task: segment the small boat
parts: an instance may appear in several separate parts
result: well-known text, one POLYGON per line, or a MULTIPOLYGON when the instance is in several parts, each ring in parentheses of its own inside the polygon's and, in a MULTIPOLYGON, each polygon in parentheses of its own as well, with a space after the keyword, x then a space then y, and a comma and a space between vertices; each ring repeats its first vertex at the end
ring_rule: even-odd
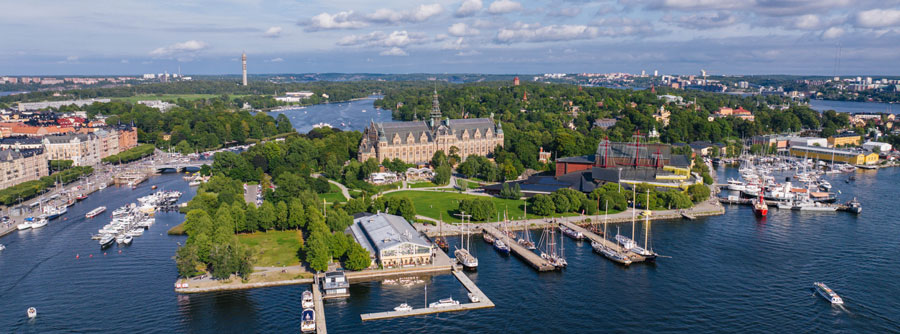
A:
POLYGON ((505 255, 509 255, 510 251, 510 248, 502 240, 498 239, 494 241, 493 246, 497 251, 505 255))
POLYGON ((122 243, 126 245, 130 245, 132 243, 133 239, 134 238, 130 235, 126 234, 124 238, 122 243))
POLYGON ((24 230, 32 228, 32 224, 29 222, 27 221, 17 225, 17 230, 24 230))
POLYGON ((439 248, 446 252, 447 251, 449 250, 449 246, 446 240, 442 237, 436 237, 434 240, 434 244, 439 248))
POLYGON ((477 303, 480 302, 480 298, 475 294, 471 292, 469 292, 468 295, 469 300, 473 303, 477 303))
POLYGON ((484 241, 489 244, 493 244, 494 243, 494 239, 492 235, 486 231, 483 231, 482 236, 484 241))
POLYGON ((828 300, 833 304, 842 305, 843 301, 841 297, 837 294, 824 283, 820 282, 814 282, 814 288, 818 294, 828 300))
POLYGON ((849 211, 856 214, 860 214, 862 209, 861 207, 861 203, 854 197, 855 198, 846 204, 849 209, 849 211))
POLYGON ((119 235, 115 237, 115 240, 117 244, 123 244, 125 241, 125 235, 119 235))
POLYGON ((35 229, 44 227, 48 225, 49 221, 49 220, 45 218, 41 218, 31 223, 31 228, 35 229))
POLYGON ((155 189, 153 190, 157 189, 157 185, 154 185, 150 188, 153 189, 155 189))
POLYGON ((565 235, 575 240, 579 240, 579 241, 584 239, 584 235, 580 232, 576 231, 575 230, 561 224, 559 226, 560 231, 565 235))
POLYGON ((100 214, 106 211, 107 208, 104 206, 100 206, 86 213, 85 217, 87 218, 91 218, 95 217, 100 214))
POLYGON ((198 186, 202 183, 200 182, 202 181, 196 180, 189 182, 189 186, 191 187, 198 186))
POLYGON ((313 294, 311 291, 307 290, 302 293, 301 298, 301 305, 303 309, 313 308, 314 306, 313 294))
POLYGON ((445 299, 441 299, 437 302, 434 302, 429 304, 429 308, 438 308, 449 307, 459 305, 459 301, 454 300, 450 297, 445 299))
POLYGON ((408 312, 413 310, 413 307, 412 307, 406 303, 403 303, 398 306, 394 308, 394 311, 401 312, 408 312))
POLYGON ((101 183, 98 187, 99 190, 103 190, 103 189, 107 188, 107 184, 105 183, 101 183))
POLYGON ((756 203, 754 203, 753 207, 753 211, 756 216, 760 218, 765 217, 767 216, 768 208, 763 195, 761 193, 756 203))
POLYGON ((302 311, 301 333, 311 333, 316 331, 315 311, 311 308, 307 308, 302 311))
POLYGON ((101 248, 104 248, 110 246, 116 240, 115 236, 114 236, 110 234, 106 234, 102 235, 99 241, 101 248))
POLYGON ((34 319, 37 315, 37 313, 36 308, 32 307, 29 307, 27 310, 27 317, 30 319, 34 319))
MULTIPOLYGON (((521 246, 529 250, 534 250, 536 249, 536 245, 532 241, 523 239, 518 240, 518 242, 521 246)), ((528 233, 527 230, 526 233, 528 233)))
POLYGON ((0 244, 0 251, 5 250, 6 246, 2 244, 0 244))
POLYGON ((77 201, 81 201, 87 198, 87 195, 83 193, 79 194, 76 198, 77 201))

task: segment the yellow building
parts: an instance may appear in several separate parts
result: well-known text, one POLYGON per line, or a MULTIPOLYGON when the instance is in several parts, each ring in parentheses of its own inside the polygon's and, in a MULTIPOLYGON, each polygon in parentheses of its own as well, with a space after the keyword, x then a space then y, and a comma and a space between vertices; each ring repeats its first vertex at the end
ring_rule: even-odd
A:
POLYGON ((877 163, 879 159, 878 153, 861 153, 853 151, 827 148, 804 146, 795 146, 790 149, 791 155, 799 157, 829 161, 841 162, 856 165, 868 165, 877 163))
POLYGON ((831 147, 836 147, 848 145, 856 146, 861 145, 862 141, 862 137, 860 135, 853 133, 845 133, 843 134, 838 134, 827 138, 828 145, 831 147))

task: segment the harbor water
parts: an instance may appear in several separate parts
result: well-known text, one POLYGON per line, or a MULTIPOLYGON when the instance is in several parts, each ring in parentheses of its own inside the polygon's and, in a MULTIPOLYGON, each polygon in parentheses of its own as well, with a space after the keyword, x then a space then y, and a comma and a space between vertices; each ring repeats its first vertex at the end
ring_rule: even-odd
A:
POLYGON ((829 110, 833 110, 844 113, 896 113, 900 112, 900 108, 895 108, 894 104, 885 103, 848 101, 822 100, 811 99, 809 103, 811 108, 817 111, 822 112, 829 110))
MULTIPOLYGON (((864 206, 862 214, 789 212, 772 208, 767 220, 756 220, 748 206, 729 206, 725 215, 697 219, 653 222, 652 247, 663 256, 654 264, 617 265, 592 252, 589 242, 564 241, 569 267, 561 272, 538 273, 515 256, 501 256, 477 236, 471 243, 480 263, 478 271, 468 275, 496 305, 496 308, 362 323, 359 314, 390 310, 404 301, 417 308, 429 303, 448 296, 466 302, 466 291, 452 275, 353 284, 349 299, 326 301, 325 314, 330 333, 391 333, 576 332, 617 332, 852 333, 883 333, 900 331, 899 267, 896 262, 900 243, 895 187, 900 181, 900 169, 857 172, 857 180, 846 183, 847 174, 826 176, 843 202, 857 196, 864 206), (845 307, 834 307, 813 293, 812 282, 824 281, 845 299, 845 307)), ((176 273, 172 256, 184 236, 167 236, 166 230, 184 218, 180 213, 158 213, 156 223, 130 246, 108 248, 104 254, 90 235, 109 221, 109 211, 151 192, 150 186, 185 192, 182 202, 194 195, 179 175, 169 174, 151 178, 136 189, 110 187, 73 206, 63 218, 42 229, 16 232, 0 239, 7 247, 0 256, 0 330, 18 333, 124 332, 157 333, 297 333, 300 322, 300 296, 306 286, 292 286, 180 296, 172 291, 176 273), (110 210, 93 219, 84 219, 84 213, 103 204, 110 210), (32 305, 38 309, 37 319, 27 320, 25 310, 32 305)), ((738 177, 735 169, 719 169, 719 178, 738 177)), ((631 234, 630 224, 622 224, 621 233, 631 234)), ((460 240, 450 237, 451 248, 460 240)))
POLYGON ((328 124, 335 128, 347 131, 357 130, 361 131, 367 127, 370 121, 381 122, 388 122, 392 120, 392 114, 390 110, 375 109, 374 100, 382 96, 374 95, 366 98, 345 102, 322 104, 288 109, 284 111, 273 112, 269 113, 275 118, 279 112, 285 114, 289 119, 294 127, 301 133, 306 133, 313 129, 314 125, 322 123, 328 124))

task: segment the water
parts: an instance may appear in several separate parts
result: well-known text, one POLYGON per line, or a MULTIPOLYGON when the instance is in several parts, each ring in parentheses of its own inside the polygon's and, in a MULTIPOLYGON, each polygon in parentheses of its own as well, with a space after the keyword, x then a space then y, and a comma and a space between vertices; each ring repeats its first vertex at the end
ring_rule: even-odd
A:
POLYGON ((25 91, 0 91, 0 96, 5 96, 17 94, 24 93, 28 93, 25 91))
POLYGON ((872 113, 883 113, 887 112, 896 113, 900 112, 900 108, 896 108, 891 104, 885 103, 869 102, 821 100, 811 99, 810 104, 811 108, 820 112, 823 112, 827 110, 834 110, 838 112, 849 113, 859 113, 863 112, 872 113))
MULTIPOLYGON (((843 202, 857 195, 865 207, 860 217, 845 213, 795 213, 773 209, 765 222, 756 221, 749 207, 730 206, 725 215, 689 221, 654 222, 653 248, 663 255, 656 264, 636 264, 625 269, 591 252, 589 243, 564 240, 569 266, 564 272, 538 273, 517 258, 501 256, 476 236, 471 245, 480 262, 480 271, 469 274, 497 308, 362 323, 358 314, 389 310, 405 301, 417 308, 425 305, 425 284, 429 302, 450 296, 466 302, 466 291, 450 274, 425 279, 424 283, 402 286, 373 282, 352 285, 350 299, 326 302, 326 317, 330 333, 422 333, 543 332, 550 333, 579 331, 596 332, 742 332, 883 333, 900 331, 900 307, 897 256, 900 236, 897 232, 896 185, 900 180, 900 168, 858 172, 856 182, 845 183, 846 174, 828 177, 843 202), (813 281, 824 281, 845 298, 846 308, 833 307, 811 290, 813 281)), ((155 225, 130 247, 112 247, 104 257, 88 236, 106 222, 108 213, 89 221, 79 217, 100 204, 113 208, 150 192, 149 184, 159 184, 161 189, 186 190, 185 182, 173 174, 154 178, 136 190, 110 188, 69 209, 69 221, 57 221, 40 231, 16 232, 0 240, 9 247, 0 256, 0 327, 10 332, 114 332, 270 333, 297 332, 300 320, 300 293, 307 287, 295 286, 181 296, 172 291, 176 272, 171 257, 182 238, 164 235, 167 228, 183 219, 178 213, 160 214, 155 225), (25 309, 34 305, 40 313, 33 322, 26 320, 25 309)), ((718 171, 722 180, 738 176, 734 169, 718 171)), ((458 238, 450 238, 451 245, 458 244, 458 238)), ((621 232, 631 233, 627 223, 621 232)))
POLYGON ((306 133, 313 129, 313 125, 320 123, 329 123, 332 127, 344 130, 363 130, 373 120, 376 122, 387 122, 392 120, 392 116, 391 111, 380 109, 376 110, 374 106, 374 101, 382 96, 373 95, 365 99, 337 103, 321 104, 299 108, 295 108, 280 112, 271 112, 272 116, 276 117, 278 113, 284 113, 290 120, 293 126, 301 133, 306 133))

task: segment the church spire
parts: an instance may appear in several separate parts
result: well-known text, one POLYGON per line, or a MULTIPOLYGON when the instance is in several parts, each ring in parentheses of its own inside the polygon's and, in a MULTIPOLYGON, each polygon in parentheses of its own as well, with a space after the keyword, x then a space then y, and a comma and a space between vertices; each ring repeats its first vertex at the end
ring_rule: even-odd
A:
POLYGON ((435 88, 433 96, 433 103, 431 113, 431 118, 436 120, 434 121, 439 121, 442 115, 440 109, 438 97, 438 95, 435 88))

